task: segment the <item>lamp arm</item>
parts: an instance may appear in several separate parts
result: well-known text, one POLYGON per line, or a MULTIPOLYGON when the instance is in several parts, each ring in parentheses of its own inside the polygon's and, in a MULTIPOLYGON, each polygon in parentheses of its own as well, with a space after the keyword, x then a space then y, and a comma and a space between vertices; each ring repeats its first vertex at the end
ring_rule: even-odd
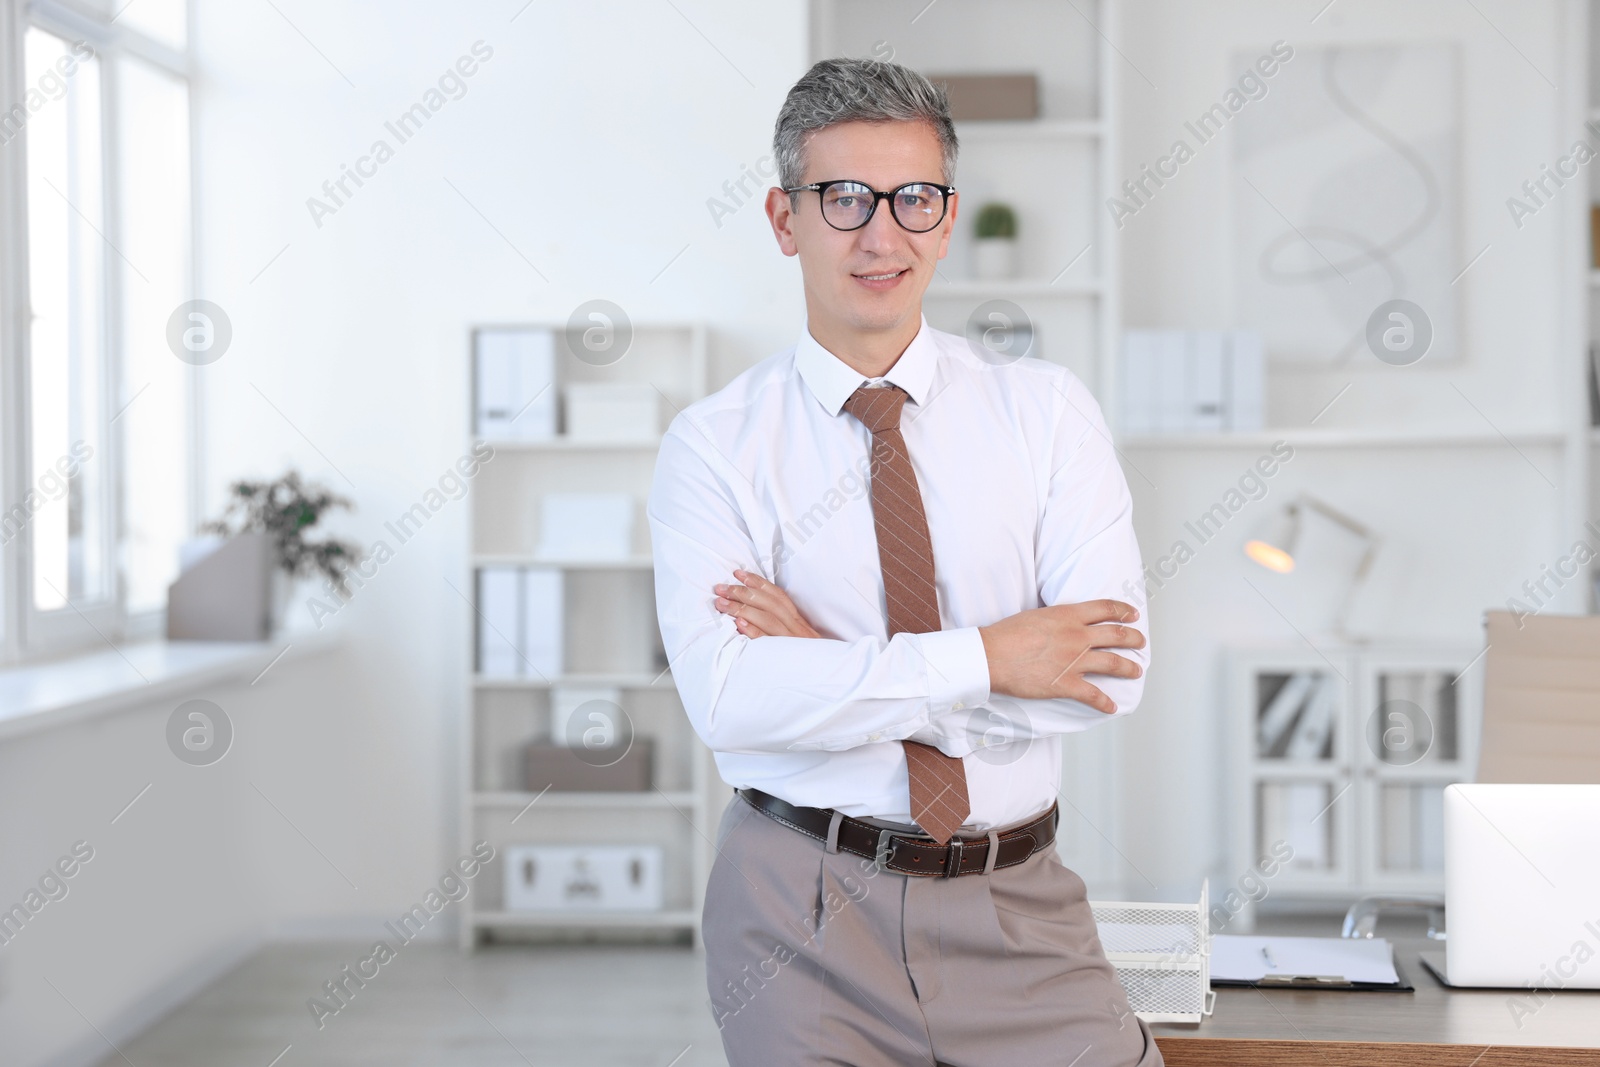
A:
POLYGON ((1317 498, 1301 493, 1294 502, 1317 511, 1334 522, 1359 536, 1374 542, 1376 538, 1371 529, 1353 518, 1341 512, 1317 498))
POLYGON ((1343 639, 1349 640, 1353 639, 1346 629, 1347 618, 1354 600, 1370 571, 1381 540, 1374 534, 1366 533, 1367 547, 1352 577, 1348 588, 1342 600, 1335 619, 1335 632, 1343 639))

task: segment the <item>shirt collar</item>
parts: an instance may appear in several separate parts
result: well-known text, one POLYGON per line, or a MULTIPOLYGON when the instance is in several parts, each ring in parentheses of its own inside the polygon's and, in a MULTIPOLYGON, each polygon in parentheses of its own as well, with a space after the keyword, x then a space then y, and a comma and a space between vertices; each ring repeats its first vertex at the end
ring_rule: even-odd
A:
MULTIPOLYGON (((850 396, 869 379, 822 346, 811 334, 807 325, 803 330, 795 351, 796 366, 807 386, 831 416, 837 416, 850 396)), ((913 402, 920 405, 929 398, 937 355, 935 339, 924 315, 921 319, 919 331, 891 368, 883 376, 885 380, 902 388, 913 402)))

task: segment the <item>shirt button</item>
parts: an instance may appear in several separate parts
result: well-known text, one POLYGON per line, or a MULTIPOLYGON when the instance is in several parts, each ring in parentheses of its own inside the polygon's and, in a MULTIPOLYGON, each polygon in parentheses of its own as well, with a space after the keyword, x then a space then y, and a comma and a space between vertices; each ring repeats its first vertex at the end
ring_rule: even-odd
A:
POLYGON ((876 732, 869 735, 869 741, 875 742, 881 740, 882 736, 881 733, 876 732))
POLYGON ((952 711, 958 711, 963 710, 965 706, 963 702, 957 701, 952 706, 952 711))

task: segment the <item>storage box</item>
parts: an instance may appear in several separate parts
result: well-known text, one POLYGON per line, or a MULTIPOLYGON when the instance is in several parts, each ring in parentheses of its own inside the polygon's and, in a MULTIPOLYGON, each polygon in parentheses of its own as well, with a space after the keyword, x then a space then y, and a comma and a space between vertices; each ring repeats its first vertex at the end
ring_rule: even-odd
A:
POLYGON ((653 742, 647 738, 632 738, 631 742, 596 748, 574 748, 566 745, 537 742, 527 745, 525 789, 536 794, 546 789, 556 792, 640 792, 652 789, 653 742))
POLYGON ((1002 120, 1033 120, 1039 117, 1038 76, 1031 73, 1013 74, 984 74, 928 75, 929 80, 945 87, 950 107, 951 116, 954 121, 1002 120))
POLYGON ((659 396, 654 385, 626 383, 572 383, 566 387, 566 433, 570 438, 586 440, 649 441, 661 436, 659 396))
POLYGON ((609 845, 575 846, 518 845, 505 848, 504 908, 508 911, 612 910, 655 911, 663 908, 662 848, 650 845, 609 845))
POLYGON ((548 559, 619 560, 632 556, 636 503, 632 494, 616 492, 559 492, 544 494, 540 499, 540 533, 539 554, 548 559))
POLYGON ((265 533, 240 533, 187 566, 168 588, 166 635, 169 640, 262 641, 269 639, 273 626, 272 589, 275 549, 265 533))
POLYGON ((1089 901, 1104 952, 1124 988, 1134 1015, 1147 1022, 1197 1022, 1211 1013, 1214 1002, 1209 976, 1210 946, 1208 884, 1203 881, 1198 904, 1089 901))

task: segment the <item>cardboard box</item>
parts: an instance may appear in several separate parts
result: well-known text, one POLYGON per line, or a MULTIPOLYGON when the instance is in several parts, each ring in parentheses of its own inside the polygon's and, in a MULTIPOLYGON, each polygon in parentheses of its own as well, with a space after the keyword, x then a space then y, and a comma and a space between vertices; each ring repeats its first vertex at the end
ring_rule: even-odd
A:
POLYGON ((642 792, 652 789, 653 744, 651 739, 634 737, 631 742, 600 748, 577 749, 561 744, 534 742, 527 745, 525 789, 536 794, 547 788, 555 792, 642 792))
POLYGON ((945 86, 953 121, 1033 120, 1039 118, 1038 76, 1031 73, 1013 74, 974 74, 928 75, 929 81, 945 86))
POLYGON ((1600 783, 1600 616, 1519 615, 1504 611, 1485 612, 1486 640, 1483 724, 1477 781, 1487 783, 1600 783))

